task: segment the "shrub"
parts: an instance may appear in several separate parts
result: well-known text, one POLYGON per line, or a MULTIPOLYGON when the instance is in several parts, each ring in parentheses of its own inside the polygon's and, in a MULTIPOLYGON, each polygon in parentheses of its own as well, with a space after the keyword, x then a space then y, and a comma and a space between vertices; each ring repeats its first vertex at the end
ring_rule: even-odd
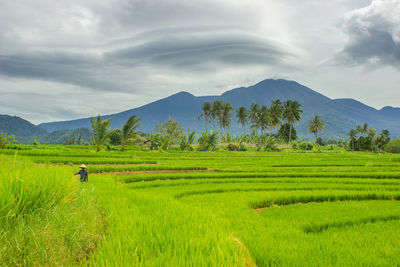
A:
POLYGON ((186 139, 187 138, 183 137, 181 139, 180 145, 180 149, 183 151, 187 149, 188 145, 187 141, 186 143, 186 139))
POLYGON ((150 145, 150 150, 157 150, 161 145, 162 140, 161 139, 161 135, 159 134, 152 134, 148 137, 148 141, 150 145))
POLYGON ((395 139, 389 142, 389 143, 384 146, 384 150, 387 152, 392 153, 400 153, 400 138, 396 138, 398 139, 395 139))
POLYGON ((16 143, 15 136, 13 135, 9 135, 2 133, 0 133, 0 149, 4 149, 8 147, 8 144, 12 144, 16 143))
POLYGON ((306 142, 301 142, 297 143, 294 143, 292 147, 295 150, 306 151, 310 151, 314 149, 314 145, 312 143, 306 142))
POLYGON ((247 151, 248 150, 244 143, 242 141, 239 146, 239 150, 242 151, 247 151))
POLYGON ((218 140, 218 132, 215 132, 213 129, 210 133, 210 134, 203 132, 201 136, 198 140, 199 144, 199 146, 198 150, 201 151, 206 151, 210 150, 215 151, 218 140))
POLYGON ((274 152, 279 151, 278 147, 276 145, 277 140, 276 139, 272 137, 268 137, 265 141, 264 151, 270 152, 274 152))
POLYGON ((162 140, 161 148, 164 150, 169 150, 169 149, 171 145, 171 140, 170 136, 166 135, 168 136, 165 136, 162 140))
POLYGON ((229 145, 228 143, 227 150, 232 151, 238 151, 240 150, 240 146, 238 144, 230 143, 229 145))

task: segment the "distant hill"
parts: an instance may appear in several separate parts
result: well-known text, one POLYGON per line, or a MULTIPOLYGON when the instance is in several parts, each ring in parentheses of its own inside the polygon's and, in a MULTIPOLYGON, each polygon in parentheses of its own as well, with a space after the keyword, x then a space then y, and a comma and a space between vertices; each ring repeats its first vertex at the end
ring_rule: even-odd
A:
MULTIPOLYGON (((186 92, 181 92, 168 97, 137 108, 114 114, 102 116, 105 120, 111 117, 112 128, 120 128, 132 114, 142 118, 142 125, 139 129, 150 133, 155 126, 171 117, 179 121, 185 129, 189 128, 200 132, 204 130, 204 122, 196 119, 201 112, 201 106, 203 102, 216 100, 229 101, 235 108, 242 106, 249 108, 252 103, 257 103, 261 105, 270 105, 272 100, 279 99, 283 101, 290 99, 299 101, 304 111, 301 122, 295 125, 299 135, 309 140, 313 136, 307 132, 307 126, 312 117, 318 113, 326 123, 326 130, 320 134, 325 138, 345 138, 350 129, 359 124, 367 123, 379 129, 389 129, 393 136, 400 137, 400 119, 396 114, 400 113, 398 108, 385 108, 379 111, 352 99, 331 99, 317 92, 294 81, 267 79, 253 86, 237 88, 226 92, 219 96, 202 96, 198 97, 186 92)), ((82 118, 77 120, 45 123, 38 125, 49 131, 64 129, 74 129, 84 127, 90 127, 90 118, 82 118)), ((233 114, 231 130, 232 134, 240 134, 242 130, 233 114)))
POLYGON ((388 106, 386 106, 379 111, 380 113, 381 114, 387 118, 389 118, 393 120, 400 120, 400 108, 396 108, 388 106))
POLYGON ((31 143, 36 139, 39 143, 44 144, 63 144, 68 140, 72 140, 73 138, 76 142, 79 138, 80 135, 81 137, 81 144, 89 143, 92 138, 92 131, 87 128, 79 128, 77 129, 71 130, 67 129, 55 131, 43 135, 37 136, 32 136, 28 138, 25 139, 25 143, 31 143))
POLYGON ((18 143, 31 143, 36 140, 44 144, 62 144, 69 140, 75 138, 76 140, 81 136, 82 143, 89 143, 92 137, 92 132, 87 128, 80 128, 71 130, 67 129, 50 132, 38 126, 34 125, 28 121, 16 116, 0 115, 0 133, 4 133, 11 134, 15 135, 18 143))
POLYGON ((12 134, 16 136, 18 141, 19 141, 26 138, 30 136, 36 136, 43 135, 48 133, 47 130, 33 124, 28 121, 16 116, 2 115, 0 115, 0 132, 6 133, 8 134, 12 134))

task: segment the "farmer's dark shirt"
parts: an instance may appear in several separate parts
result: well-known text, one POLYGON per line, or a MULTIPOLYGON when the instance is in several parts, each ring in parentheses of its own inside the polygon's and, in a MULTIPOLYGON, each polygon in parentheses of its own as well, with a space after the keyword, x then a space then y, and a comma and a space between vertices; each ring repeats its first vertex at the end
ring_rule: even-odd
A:
POLYGON ((80 177, 80 181, 83 182, 87 182, 88 180, 88 171, 84 169, 82 169, 75 174, 76 175, 78 175, 79 173, 80 177))

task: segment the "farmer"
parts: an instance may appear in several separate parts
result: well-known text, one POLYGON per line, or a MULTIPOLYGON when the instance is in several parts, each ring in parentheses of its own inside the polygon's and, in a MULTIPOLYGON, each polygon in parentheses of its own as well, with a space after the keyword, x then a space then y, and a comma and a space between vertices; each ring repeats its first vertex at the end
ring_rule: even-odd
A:
POLYGON ((82 169, 75 174, 76 175, 78 175, 79 173, 80 177, 80 181, 83 182, 87 182, 88 180, 88 171, 86 169, 87 167, 83 164, 79 167, 82 169))

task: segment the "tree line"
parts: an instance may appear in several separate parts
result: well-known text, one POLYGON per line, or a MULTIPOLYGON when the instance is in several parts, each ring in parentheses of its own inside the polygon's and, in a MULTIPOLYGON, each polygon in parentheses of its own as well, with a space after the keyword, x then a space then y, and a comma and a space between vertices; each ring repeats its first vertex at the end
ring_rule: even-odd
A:
MULTIPOLYGON (((251 104, 250 109, 242 106, 236 109, 236 114, 237 122, 241 125, 243 130, 246 125, 250 122, 250 128, 254 131, 259 131, 262 136, 266 131, 276 134, 276 128, 289 128, 288 141, 291 142, 293 136, 292 134, 295 123, 301 120, 301 115, 303 112, 300 103, 294 100, 288 100, 283 102, 280 100, 273 100, 269 108, 265 105, 261 105, 255 103, 251 104)), ((202 105, 202 112, 197 119, 203 119, 205 123, 205 132, 208 133, 208 125, 211 123, 217 123, 221 132, 223 128, 225 141, 227 140, 227 130, 231 124, 233 108, 230 103, 217 100, 211 103, 206 101, 202 105)), ((317 131, 321 130, 322 127, 312 128, 317 131)), ((282 133, 285 130, 281 130, 282 133)))
POLYGON ((388 130, 382 130, 380 134, 376 134, 376 130, 374 127, 370 127, 366 122, 364 125, 358 125, 353 129, 349 130, 349 146, 350 150, 355 151, 374 151, 383 150, 385 145, 389 143, 390 139, 390 134, 388 130))
MULTIPOLYGON (((192 146, 196 141, 196 132, 188 130, 186 133, 180 124, 176 121, 170 118, 165 122, 156 126, 151 134, 147 134, 137 131, 137 127, 141 126, 140 119, 134 115, 130 117, 121 129, 115 129, 108 131, 110 124, 110 118, 103 121, 99 115, 97 118, 91 118, 91 124, 93 131, 93 139, 92 143, 96 145, 98 152, 102 146, 108 142, 113 145, 121 145, 120 150, 124 151, 128 140, 139 139, 141 143, 147 143, 150 149, 162 149, 167 150, 173 145, 179 145, 182 150, 193 150, 192 146)), ((290 143, 292 140, 296 139, 296 131, 294 127, 295 123, 300 121, 303 111, 300 104, 294 100, 288 100, 283 102, 279 100, 273 100, 270 106, 262 105, 252 103, 249 109, 242 106, 237 108, 235 116, 243 131, 248 124, 252 130, 252 136, 257 136, 258 131, 262 145, 267 145, 271 150, 275 150, 271 140, 267 140, 268 136, 280 136, 290 143)), ((203 112, 198 116, 199 120, 203 119, 205 123, 205 130, 197 140, 199 146, 199 150, 210 150, 215 149, 218 142, 219 134, 223 129, 223 137, 225 142, 229 141, 229 135, 228 131, 231 124, 234 109, 230 103, 217 100, 213 102, 204 102, 201 107, 203 112), (212 130, 209 132, 210 125, 212 125, 212 130), (218 128, 217 132, 214 128, 218 128)), ((378 136, 376 129, 365 124, 350 130, 349 135, 350 140, 348 145, 350 150, 382 150, 385 145, 390 141, 390 135, 388 131, 384 129, 378 136)), ((308 131, 314 134, 314 141, 317 143, 319 132, 325 129, 325 124, 320 116, 315 115, 308 125, 308 131)))

